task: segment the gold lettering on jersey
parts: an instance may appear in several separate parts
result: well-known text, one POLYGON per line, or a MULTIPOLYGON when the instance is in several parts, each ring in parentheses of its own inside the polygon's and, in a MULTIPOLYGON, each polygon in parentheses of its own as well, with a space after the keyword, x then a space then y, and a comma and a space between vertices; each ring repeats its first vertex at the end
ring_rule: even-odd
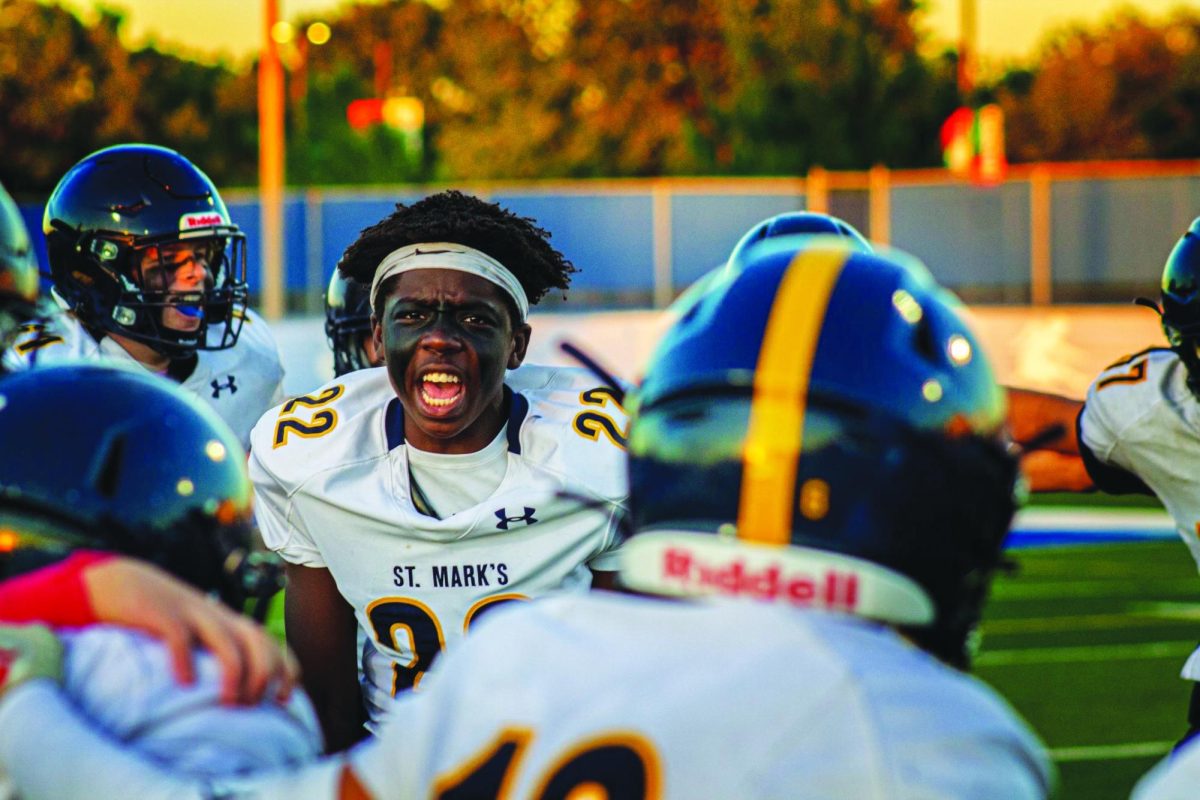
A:
POLYGON ((1108 376, 1098 381, 1097 386, 1097 391, 1101 390, 1115 384, 1136 384, 1142 382, 1147 377, 1147 360, 1144 358, 1135 362, 1125 371, 1108 376))
POLYGON ((281 409, 279 416, 283 416, 294 412, 297 406, 304 406, 310 408, 319 408, 339 398, 344 392, 344 386, 339 383, 323 391, 318 395, 305 395, 296 397, 286 402, 281 409))
POLYGON ((273 437, 273 450, 288 444, 289 435, 294 435, 304 438, 318 438, 327 434, 337 426, 338 418, 336 410, 321 408, 342 396, 344 389, 344 385, 338 384, 323 391, 317 396, 307 395, 294 398, 285 403, 280 410, 273 437), (295 416, 285 416, 293 413, 300 406, 316 410, 309 420, 303 420, 295 416))
POLYGON ((64 342, 63 337, 57 335, 47 334, 39 330, 35 339, 16 345, 15 349, 19 354, 24 355, 47 346, 64 342))
MULTIPOLYGON (((577 414, 572 421, 572 429, 581 437, 597 442, 602 435, 619 448, 625 449, 627 441, 627 430, 618 425, 610 415, 599 411, 585 410, 577 414)), ((583 405, 605 408, 610 404, 624 415, 624 409, 617 397, 616 390, 609 387, 598 387, 584 391, 580 395, 579 402, 583 405)))
POLYGON ((547 765, 523 763, 535 732, 531 728, 512 726, 501 729, 484 748, 436 778, 432 788, 434 800, 456 800, 469 797, 510 798, 520 771, 534 769, 537 780, 532 792, 521 795, 537 798, 569 798, 573 800, 600 800, 604 798, 620 798, 624 800, 660 800, 664 792, 662 757, 654 743, 641 732, 620 730, 599 731, 593 736, 557 748, 551 740, 544 749, 547 755, 557 753, 547 765))
POLYGON ((690 590, 702 589, 725 595, 751 597, 763 600, 780 600, 799 606, 810 606, 854 610, 859 604, 858 575, 848 570, 827 569, 820 575, 800 573, 785 574, 781 565, 773 564, 757 570, 741 559, 706 563, 694 553, 684 548, 670 548, 665 553, 663 563, 663 579, 690 590))
POLYGON ((502 594, 490 595, 474 603, 465 614, 463 624, 463 633, 467 633, 472 623, 489 611, 503 604, 513 601, 525 601, 530 599, 527 595, 516 593, 504 593, 502 594))

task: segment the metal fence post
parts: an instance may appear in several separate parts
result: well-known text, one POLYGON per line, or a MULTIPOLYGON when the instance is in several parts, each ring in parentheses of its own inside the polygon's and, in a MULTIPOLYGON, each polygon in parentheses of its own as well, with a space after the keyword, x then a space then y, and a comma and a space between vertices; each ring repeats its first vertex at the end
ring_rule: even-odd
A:
POLYGON ((1029 174, 1030 198, 1030 300, 1033 305, 1049 305, 1052 301, 1051 178, 1049 170, 1043 165, 1035 165, 1029 174))
POLYGON ((653 300, 655 308, 665 308, 673 299, 672 258, 672 201, 670 189, 665 182, 655 182, 652 189, 653 270, 653 300))
POLYGON ((305 307, 310 314, 321 314, 324 310, 324 297, 329 275, 322 261, 323 253, 323 196, 319 191, 311 189, 304 193, 305 213, 305 254, 306 272, 305 307))
POLYGON ((890 173, 887 167, 881 164, 877 164, 870 169, 868 175, 868 218, 869 238, 873 241, 885 245, 890 244, 890 173))

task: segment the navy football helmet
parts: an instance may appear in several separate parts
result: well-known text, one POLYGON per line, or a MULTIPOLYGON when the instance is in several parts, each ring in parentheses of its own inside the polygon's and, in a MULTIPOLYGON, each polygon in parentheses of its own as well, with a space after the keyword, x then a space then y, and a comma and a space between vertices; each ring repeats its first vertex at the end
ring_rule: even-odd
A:
POLYGON ((988 361, 958 312, 958 303, 911 257, 867 253, 813 236, 771 238, 742 249, 726 278, 714 286, 666 333, 632 399, 629 439, 630 539, 622 546, 621 580, 633 589, 666 595, 731 594, 807 606, 823 606, 889 622, 948 663, 966 666, 969 633, 975 628, 1014 510, 1019 471, 1005 429, 1005 401, 988 361))
POLYGON ((39 291, 37 262, 28 231, 15 203, 6 191, 0 185, 0 352, 11 346, 21 326, 34 318, 39 291))
POLYGON ((218 350, 234 346, 240 332, 248 295, 245 272, 245 241, 210 179, 178 152, 151 145, 135 144, 105 148, 81 160, 59 181, 47 204, 43 222, 54 292, 86 327, 98 334, 113 333, 139 341, 172 358, 188 358, 198 350, 218 350), (170 275, 176 266, 164 253, 186 244, 196 246, 195 261, 202 261, 208 273, 203 285, 192 291, 171 291, 162 275, 170 275), (184 331, 163 324, 167 308, 200 322, 184 331))
POLYGON ((1188 387, 1200 398, 1200 218, 1196 218, 1166 259, 1161 281, 1162 326, 1171 348, 1179 357, 1185 366, 1188 374, 1188 387))
POLYGON ((151 561, 202 590, 215 593, 239 611, 246 599, 267 597, 279 588, 280 573, 270 558, 251 552, 251 488, 243 451, 237 438, 210 408, 160 378, 138 370, 76 364, 8 374, 0 383, 0 560, 0 578, 7 578, 59 559, 78 547, 112 551, 151 561))
POLYGON ((765 239, 783 236, 800 235, 831 235, 845 238, 850 246, 863 252, 872 253, 874 248, 856 228, 840 218, 820 212, 798 211, 782 213, 761 221, 744 234, 732 251, 729 260, 730 264, 739 259, 742 252, 754 244, 765 239))
POLYGON ((874 249, 856 228, 839 218, 819 212, 798 211, 782 213, 761 221, 748 230, 735 246, 725 263, 707 273, 690 286, 672 305, 671 310, 677 313, 682 313, 703 294, 726 277, 734 264, 740 261, 742 253, 751 246, 765 239, 783 236, 806 235, 838 238, 843 245, 862 252, 871 253, 874 249))
POLYGON ((372 363, 364 347, 364 339, 371 335, 371 314, 369 288, 334 271, 327 290, 325 301, 325 333, 334 357, 335 377, 376 365, 372 363))

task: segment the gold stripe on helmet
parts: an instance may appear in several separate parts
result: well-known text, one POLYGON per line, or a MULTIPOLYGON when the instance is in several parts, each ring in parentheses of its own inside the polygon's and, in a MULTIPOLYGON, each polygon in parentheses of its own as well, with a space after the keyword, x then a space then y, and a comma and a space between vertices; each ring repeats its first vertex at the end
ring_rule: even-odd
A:
POLYGON ((822 249, 796 253, 781 281, 770 310, 755 373, 748 432, 743 451, 743 467, 737 526, 737 538, 748 541, 781 545, 790 542, 796 500, 795 485, 812 365, 830 297, 851 251, 822 249))

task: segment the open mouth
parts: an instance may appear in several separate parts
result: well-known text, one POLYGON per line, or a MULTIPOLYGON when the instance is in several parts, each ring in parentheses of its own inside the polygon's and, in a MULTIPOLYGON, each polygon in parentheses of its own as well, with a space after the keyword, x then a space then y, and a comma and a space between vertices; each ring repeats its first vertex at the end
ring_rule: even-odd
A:
POLYGON ((173 293, 168 295, 167 302, 168 306, 181 315, 188 318, 199 319, 203 317, 204 311, 204 302, 205 298, 203 293, 173 293))
POLYGON ((423 404, 433 412, 443 412, 451 408, 460 402, 464 394, 464 388, 458 376, 447 372, 433 371, 421 376, 418 388, 418 393, 423 404))

